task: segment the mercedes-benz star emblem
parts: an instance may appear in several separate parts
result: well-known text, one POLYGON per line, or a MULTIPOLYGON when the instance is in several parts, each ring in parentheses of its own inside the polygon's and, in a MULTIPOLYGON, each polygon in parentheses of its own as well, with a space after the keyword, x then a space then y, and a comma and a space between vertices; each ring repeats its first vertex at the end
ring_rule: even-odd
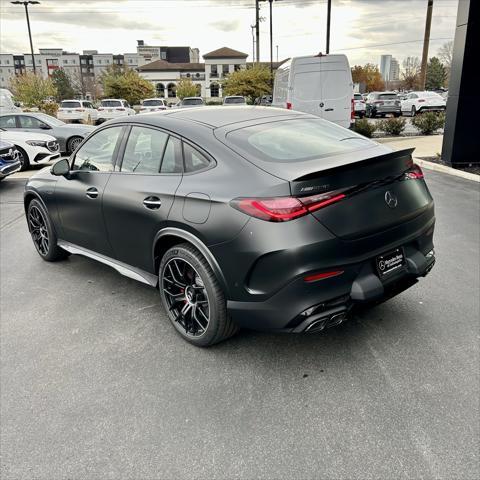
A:
POLYGON ((385 201, 388 206, 388 207, 392 208, 392 209, 397 207, 398 203, 398 199, 397 198, 392 192, 388 191, 386 191, 385 196, 385 201))

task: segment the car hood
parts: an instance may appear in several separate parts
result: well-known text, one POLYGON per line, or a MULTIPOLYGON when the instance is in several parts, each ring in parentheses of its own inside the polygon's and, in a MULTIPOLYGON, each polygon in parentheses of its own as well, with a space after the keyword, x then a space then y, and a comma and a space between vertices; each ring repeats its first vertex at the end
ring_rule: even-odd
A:
POLYGON ((47 141, 45 142, 52 141, 56 141, 56 138, 52 136, 47 134, 39 133, 15 131, 0 131, 0 137, 5 140, 12 141, 21 141, 36 140, 47 141))
POLYGON ((90 134, 91 132, 95 130, 96 126, 77 124, 67 124, 58 127, 54 127, 54 128, 61 129, 62 132, 69 132, 73 134, 79 134, 83 133, 86 135, 90 134))

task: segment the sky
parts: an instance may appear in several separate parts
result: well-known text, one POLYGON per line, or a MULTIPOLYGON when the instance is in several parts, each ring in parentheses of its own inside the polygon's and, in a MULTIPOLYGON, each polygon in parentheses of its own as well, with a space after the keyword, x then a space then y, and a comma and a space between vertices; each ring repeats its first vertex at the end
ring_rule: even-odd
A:
MULTIPOLYGON (((80 53, 84 50, 97 50, 101 53, 135 53, 138 38, 144 40, 146 45, 180 46, 198 47, 201 55, 218 48, 226 46, 249 54, 248 62, 252 55, 252 29, 255 19, 255 0, 41 0, 41 4, 29 8, 35 52, 40 48, 62 48, 67 51, 80 53)), ((380 54, 391 54, 401 62, 408 56, 421 56, 426 13, 427 0, 333 0, 331 27, 330 53, 344 53, 348 56, 350 65, 370 63, 379 64, 380 54)), ((279 59, 325 52, 326 12, 326 0, 276 0, 273 6, 274 61, 277 47, 279 59)), ((0 53, 29 53, 28 33, 23 5, 11 5, 9 0, 0 0, 0 53)), ((429 56, 435 55, 439 47, 454 37, 458 0, 434 0, 429 56)), ((269 61, 269 2, 261 1, 261 15, 263 19, 260 30, 261 60, 269 61)))

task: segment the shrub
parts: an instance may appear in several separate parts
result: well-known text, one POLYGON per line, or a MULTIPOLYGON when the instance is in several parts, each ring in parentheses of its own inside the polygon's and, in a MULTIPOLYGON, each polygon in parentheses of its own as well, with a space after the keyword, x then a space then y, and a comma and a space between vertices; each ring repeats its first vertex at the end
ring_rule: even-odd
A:
POLYGON ((380 130, 388 134, 393 135, 400 135, 404 131, 406 124, 406 118, 389 118, 379 122, 377 125, 378 130, 380 130))
POLYGON ((59 107, 57 103, 53 102, 43 102, 40 107, 40 111, 49 115, 56 117, 57 112, 59 107))
POLYGON ((373 134, 376 130, 377 129, 376 125, 372 122, 370 122, 366 119, 359 119, 361 120, 356 120, 355 123, 354 130, 358 133, 366 137, 371 138, 373 134))
POLYGON ((411 121, 412 125, 417 129, 424 135, 429 135, 435 132, 439 129, 444 127, 445 121, 445 113, 426 112, 415 117, 411 121))

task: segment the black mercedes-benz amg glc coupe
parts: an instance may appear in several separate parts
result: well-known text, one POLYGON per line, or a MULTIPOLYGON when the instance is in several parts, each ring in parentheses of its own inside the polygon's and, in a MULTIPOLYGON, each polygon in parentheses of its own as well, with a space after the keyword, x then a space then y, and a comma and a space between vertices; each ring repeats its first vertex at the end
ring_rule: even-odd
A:
POLYGON ((241 327, 289 332, 315 332, 344 321, 355 305, 381 301, 406 289, 431 270, 435 260, 432 240, 434 228, 434 204, 420 169, 412 160, 412 149, 397 152, 346 129, 304 113, 264 107, 205 107, 139 115, 108 121, 86 138, 72 156, 33 176, 27 183, 24 198, 28 226, 36 249, 44 260, 54 261, 72 254, 86 255, 117 269, 120 273, 159 288, 162 303, 175 329, 187 340, 198 346, 209 346, 232 335, 241 327))

